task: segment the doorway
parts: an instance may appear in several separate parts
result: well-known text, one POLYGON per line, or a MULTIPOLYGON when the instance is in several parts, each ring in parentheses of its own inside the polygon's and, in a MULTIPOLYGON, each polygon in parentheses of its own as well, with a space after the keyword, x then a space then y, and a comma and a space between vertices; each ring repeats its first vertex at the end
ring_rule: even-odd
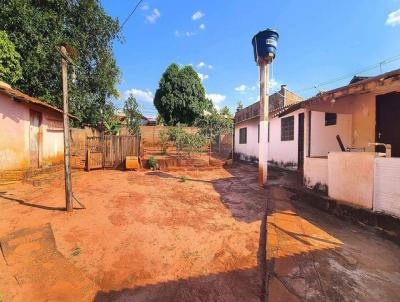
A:
POLYGON ((304 160, 304 113, 300 113, 298 117, 298 169, 299 169, 303 168, 304 160))
MULTIPOLYGON (((392 157, 400 157, 400 93, 395 92, 382 95, 376 96, 376 136, 375 138, 376 142, 387 144, 390 144, 391 146, 392 157)), ((382 146, 376 146, 376 152, 385 152, 385 148, 382 146)))
POLYGON ((41 113, 38 112, 33 110, 30 110, 30 117, 29 140, 29 146, 30 164, 30 168, 39 168, 40 153, 40 129, 41 117, 41 113))

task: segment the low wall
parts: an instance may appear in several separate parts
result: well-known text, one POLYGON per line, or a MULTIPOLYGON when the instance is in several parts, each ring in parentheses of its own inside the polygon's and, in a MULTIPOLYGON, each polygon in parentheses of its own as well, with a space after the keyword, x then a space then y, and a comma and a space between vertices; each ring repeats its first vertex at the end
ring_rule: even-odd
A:
MULTIPOLYGON (((160 131, 167 129, 168 129, 168 126, 142 126, 140 127, 141 133, 141 139, 143 144, 146 145, 154 145, 158 144, 160 131)), ((186 132, 193 133, 197 132, 199 130, 195 127, 183 127, 183 128, 186 132)))
POLYGON ((400 158, 375 158, 374 185, 374 200, 373 207, 375 211, 386 213, 400 218, 400 158))
POLYGON ((306 157, 304 161, 304 182, 305 186, 312 189, 316 189, 322 191, 327 191, 328 183, 328 158, 324 157, 318 158, 320 157, 306 157))
POLYGON ((372 209, 374 174, 374 167, 375 153, 369 152, 331 152, 328 156, 328 193, 331 198, 338 200, 345 201, 363 208, 372 209))

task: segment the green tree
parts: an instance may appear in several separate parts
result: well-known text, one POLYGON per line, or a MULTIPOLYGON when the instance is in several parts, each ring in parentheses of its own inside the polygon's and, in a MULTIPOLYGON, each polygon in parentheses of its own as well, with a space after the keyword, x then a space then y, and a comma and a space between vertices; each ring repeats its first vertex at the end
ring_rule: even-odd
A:
POLYGON ((224 116, 228 117, 233 118, 233 114, 230 111, 229 107, 225 105, 224 107, 220 109, 219 113, 223 116, 224 116))
MULTIPOLYGON (((65 44, 76 64, 76 82, 70 81, 70 112, 80 118, 80 123, 95 126, 101 125, 104 121, 104 113, 112 97, 116 97, 118 93, 115 87, 120 77, 120 72, 116 64, 112 50, 112 44, 115 39, 120 39, 119 34, 120 29, 118 21, 109 16, 105 13, 98 0, 49 0, 45 1, 29 0, 2 0, 0 14, 0 30, 5 30, 21 56, 22 78, 16 82, 15 87, 30 95, 61 108, 61 81, 60 56, 55 47, 65 44)), ((69 68, 70 76, 73 68, 69 68)))
POLYGON ((241 100, 240 99, 237 103, 237 107, 236 112, 237 112, 243 109, 244 108, 243 104, 241 100))
POLYGON ((159 83, 159 87, 156 92, 154 100, 154 104, 160 115, 164 120, 167 125, 175 125, 178 123, 182 123, 191 126, 204 110, 209 109, 212 105, 211 101, 206 98, 205 94, 205 90, 199 77, 195 70, 191 66, 187 66, 180 68, 177 64, 173 63, 165 71, 159 83))
POLYGON ((135 135, 140 133, 140 128, 142 115, 139 109, 138 103, 133 95, 130 95, 125 101, 124 107, 123 110, 125 114, 128 130, 131 135, 135 135))
POLYGON ((224 113, 218 112, 213 106, 210 110, 204 111, 202 115, 197 119, 195 125, 200 128, 200 134, 207 138, 209 145, 209 163, 211 156, 211 144, 213 140, 221 134, 232 133, 233 129, 233 120, 232 116, 224 113))
POLYGON ((0 80, 7 82, 8 84, 15 85, 16 81, 20 79, 22 74, 22 71, 20 63, 20 55, 16 50, 14 44, 10 40, 6 32, 4 31, 0 31, 0 80))

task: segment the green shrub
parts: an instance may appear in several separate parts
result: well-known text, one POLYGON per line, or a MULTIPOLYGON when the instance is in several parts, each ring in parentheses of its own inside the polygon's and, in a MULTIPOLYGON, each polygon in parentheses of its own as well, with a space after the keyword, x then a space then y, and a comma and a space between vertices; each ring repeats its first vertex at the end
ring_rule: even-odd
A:
POLYGON ((180 176, 180 181, 182 182, 186 182, 187 178, 186 176, 180 176))
POLYGON ((151 156, 148 161, 149 167, 154 170, 155 169, 157 168, 158 164, 158 160, 153 156, 151 156))
POLYGON ((170 141, 170 137, 168 132, 168 128, 167 130, 161 130, 159 134, 159 142, 161 149, 161 153, 166 155, 167 151, 170 141))

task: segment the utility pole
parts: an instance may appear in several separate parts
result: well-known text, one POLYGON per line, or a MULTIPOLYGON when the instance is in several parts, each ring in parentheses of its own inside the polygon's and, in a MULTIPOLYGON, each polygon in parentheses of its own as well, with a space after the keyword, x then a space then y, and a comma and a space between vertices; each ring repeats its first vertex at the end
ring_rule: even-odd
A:
POLYGON ((259 67, 260 91, 260 104, 259 143, 259 185, 263 187, 267 184, 268 160, 268 131, 269 109, 269 98, 268 94, 269 78, 269 66, 275 57, 275 54, 277 43, 279 36, 277 32, 271 29, 267 29, 258 33, 253 37, 252 41, 254 52, 254 59, 259 67))
POLYGON ((269 78, 269 68, 270 60, 266 59, 259 59, 258 62, 259 66, 260 80, 260 109, 259 140, 259 173, 258 180, 260 186, 265 186, 267 182, 268 160, 268 133, 269 111, 269 98, 268 94, 269 78))
POLYGON ((62 83, 63 95, 63 109, 64 149, 64 161, 65 183, 65 190, 66 208, 67 212, 73 212, 72 186, 71 179, 70 156, 70 143, 69 120, 68 97, 68 62, 73 63, 73 61, 68 57, 66 47, 62 46, 58 49, 61 54, 62 83))

